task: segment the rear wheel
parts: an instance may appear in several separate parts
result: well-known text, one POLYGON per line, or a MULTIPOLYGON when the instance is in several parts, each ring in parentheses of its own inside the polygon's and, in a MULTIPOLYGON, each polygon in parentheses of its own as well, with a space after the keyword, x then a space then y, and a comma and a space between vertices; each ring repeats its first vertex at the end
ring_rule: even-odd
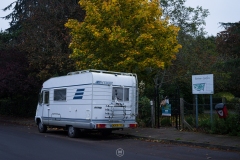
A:
POLYGON ((68 135, 70 138, 74 138, 77 137, 78 133, 78 130, 72 126, 69 126, 68 129, 68 135))
POLYGON ((45 133, 47 129, 46 125, 44 125, 40 120, 38 123, 38 129, 40 133, 45 133))

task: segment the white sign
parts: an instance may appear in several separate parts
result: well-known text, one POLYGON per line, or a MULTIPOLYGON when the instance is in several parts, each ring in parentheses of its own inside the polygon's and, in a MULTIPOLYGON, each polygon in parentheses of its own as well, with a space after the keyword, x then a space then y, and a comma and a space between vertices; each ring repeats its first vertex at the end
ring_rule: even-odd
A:
POLYGON ((214 94, 214 87, 213 78, 213 74, 206 74, 204 75, 192 75, 192 94, 214 94))

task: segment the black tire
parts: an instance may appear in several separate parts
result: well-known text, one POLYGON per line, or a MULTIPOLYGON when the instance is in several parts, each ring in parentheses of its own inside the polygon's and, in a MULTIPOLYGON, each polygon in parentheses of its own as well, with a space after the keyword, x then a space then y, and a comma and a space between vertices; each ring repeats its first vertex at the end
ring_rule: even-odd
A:
POLYGON ((75 127, 71 126, 69 126, 68 129, 68 136, 71 138, 76 138, 78 135, 78 131, 75 127))
POLYGON ((45 125, 40 121, 38 123, 38 129, 40 133, 45 133, 47 130, 47 126, 45 125))

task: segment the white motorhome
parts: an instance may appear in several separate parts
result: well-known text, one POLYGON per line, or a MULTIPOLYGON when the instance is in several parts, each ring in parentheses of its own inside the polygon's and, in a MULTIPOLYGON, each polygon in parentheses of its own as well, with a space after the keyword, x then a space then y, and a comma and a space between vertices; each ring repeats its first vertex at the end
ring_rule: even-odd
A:
POLYGON ((39 133, 46 132, 47 127, 60 127, 68 129, 68 137, 76 137, 79 130, 98 130, 104 133, 111 133, 112 130, 127 128, 133 128, 137 127, 136 118, 138 111, 138 86, 137 75, 132 73, 127 73, 90 69, 88 70, 78 71, 69 73, 65 76, 51 78, 44 82, 39 96, 39 100, 36 111, 35 121, 38 126, 39 133))

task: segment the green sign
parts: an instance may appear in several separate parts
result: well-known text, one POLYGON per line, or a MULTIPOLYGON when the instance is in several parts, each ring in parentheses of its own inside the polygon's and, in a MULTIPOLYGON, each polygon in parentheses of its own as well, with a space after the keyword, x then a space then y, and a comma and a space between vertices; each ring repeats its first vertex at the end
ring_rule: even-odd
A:
POLYGON ((162 106, 162 116, 171 116, 171 104, 168 104, 168 103, 164 106, 162 106))

